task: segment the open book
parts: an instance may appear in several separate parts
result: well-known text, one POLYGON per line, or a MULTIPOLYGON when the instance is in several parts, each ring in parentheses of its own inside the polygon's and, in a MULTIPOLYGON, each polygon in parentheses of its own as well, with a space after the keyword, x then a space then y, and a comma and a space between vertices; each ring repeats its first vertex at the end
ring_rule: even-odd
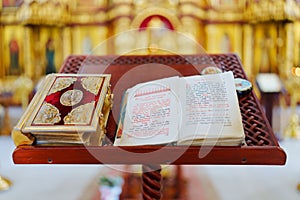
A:
POLYGON ((242 144, 245 138, 239 106, 232 72, 221 73, 209 75, 184 77, 172 77, 138 84, 125 92, 121 109, 119 122, 114 145, 119 146, 154 145, 161 144, 194 145, 214 145, 237 146, 242 144))

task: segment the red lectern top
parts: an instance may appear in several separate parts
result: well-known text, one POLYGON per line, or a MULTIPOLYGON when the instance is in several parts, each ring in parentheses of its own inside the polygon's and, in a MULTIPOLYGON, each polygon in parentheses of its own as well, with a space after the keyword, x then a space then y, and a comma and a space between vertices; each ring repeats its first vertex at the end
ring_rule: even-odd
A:
POLYGON ((187 146, 143 146, 115 147, 111 145, 116 131, 116 123, 119 113, 119 108, 123 92, 128 88, 138 83, 155 79, 177 75, 184 76, 199 74, 199 71, 210 64, 212 60, 224 71, 233 71, 235 77, 247 79, 239 59, 235 54, 220 54, 207 56, 203 55, 187 55, 183 56, 173 55, 127 56, 69 56, 62 67, 59 73, 104 73, 111 74, 111 88, 114 95, 114 109, 109 118, 107 129, 107 140, 104 146, 20 146, 16 148, 13 154, 13 159, 16 164, 146 164, 163 164, 188 165, 213 164, 248 165, 252 164, 263 165, 283 165, 286 161, 286 154, 280 147, 256 97, 253 92, 238 98, 241 111, 247 146, 230 147, 218 146, 211 147, 187 146))

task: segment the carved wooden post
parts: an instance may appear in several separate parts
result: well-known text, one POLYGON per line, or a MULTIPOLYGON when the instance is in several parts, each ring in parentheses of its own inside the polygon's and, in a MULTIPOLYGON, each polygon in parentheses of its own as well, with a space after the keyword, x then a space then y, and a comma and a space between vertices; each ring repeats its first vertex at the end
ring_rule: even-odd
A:
POLYGON ((142 190, 143 188, 143 199, 146 200, 160 200, 162 195, 161 194, 161 186, 162 188, 161 179, 162 179, 161 176, 160 171, 161 173, 161 169, 160 165, 143 165, 142 168, 143 173, 142 177, 143 183, 142 190))
POLYGON ((183 191, 182 191, 184 187, 183 188, 182 180, 183 182, 182 171, 181 165, 176 165, 176 174, 175 179, 176 181, 175 186, 177 189, 177 194, 179 198, 181 198, 183 194, 183 191))

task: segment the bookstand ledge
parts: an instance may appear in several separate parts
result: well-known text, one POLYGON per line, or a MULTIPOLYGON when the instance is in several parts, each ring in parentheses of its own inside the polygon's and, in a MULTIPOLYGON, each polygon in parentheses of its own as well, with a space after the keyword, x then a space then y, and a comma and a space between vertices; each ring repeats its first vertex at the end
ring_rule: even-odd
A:
MULTIPOLYGON (((246 138, 246 145, 239 147, 228 147, 220 146, 210 147, 188 146, 143 146, 115 147, 111 145, 114 140, 116 129, 116 119, 118 119, 122 95, 126 89, 138 83, 161 78, 179 75, 186 76, 199 74, 199 71, 211 64, 211 60, 224 71, 232 71, 235 77, 247 79, 238 56, 234 54, 214 54, 209 57, 204 55, 190 55, 180 56, 176 55, 130 56, 68 56, 59 73, 106 73, 112 75, 111 82, 111 88, 114 95, 114 108, 109 117, 107 128, 107 138, 104 146, 19 146, 13 153, 13 161, 17 164, 142 164, 146 166, 158 166, 162 164, 191 165, 213 164, 220 165, 284 165, 286 161, 286 155, 279 145, 275 136, 263 112, 258 100, 253 92, 238 98, 241 111, 244 130, 246 138), (125 81, 122 79, 130 73, 130 78, 125 81), (140 71, 144 69, 149 69, 146 71, 140 71)), ((147 194, 144 194, 144 199, 147 199, 147 194)))

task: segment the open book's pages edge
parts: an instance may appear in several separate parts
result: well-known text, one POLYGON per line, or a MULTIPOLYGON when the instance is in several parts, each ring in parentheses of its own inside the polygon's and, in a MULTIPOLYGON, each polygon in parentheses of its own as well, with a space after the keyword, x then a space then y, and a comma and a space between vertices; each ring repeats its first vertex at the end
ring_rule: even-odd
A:
POLYGON ((202 139, 188 140, 182 141, 177 143, 178 146, 241 146, 245 144, 245 143, 244 139, 227 139, 229 140, 223 139, 219 140, 214 139, 210 139, 204 138, 206 139, 202 139))
POLYGON ((121 140, 123 132, 123 127, 125 115, 127 102, 128 93, 128 89, 123 95, 121 103, 121 107, 118 121, 116 134, 115 137, 114 146, 120 146, 121 142, 121 140))

